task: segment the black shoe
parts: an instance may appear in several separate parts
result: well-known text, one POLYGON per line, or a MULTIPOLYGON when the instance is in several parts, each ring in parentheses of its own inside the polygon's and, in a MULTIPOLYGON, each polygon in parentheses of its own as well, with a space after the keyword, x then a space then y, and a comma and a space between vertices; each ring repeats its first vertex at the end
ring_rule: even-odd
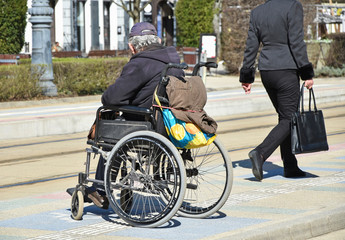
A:
POLYGON ((252 163, 252 170, 253 174, 257 180, 262 180, 263 178, 263 169, 262 167, 264 162, 263 158, 258 151, 254 149, 255 150, 250 151, 248 155, 252 163))
POLYGON ((104 209, 108 209, 109 207, 109 200, 108 199, 105 195, 101 195, 101 196, 103 200, 103 202, 102 206, 103 204, 102 208, 104 209))
POLYGON ((306 172, 303 171, 297 167, 296 168, 290 169, 284 169, 284 177, 289 178, 295 178, 304 177, 306 176, 306 172))

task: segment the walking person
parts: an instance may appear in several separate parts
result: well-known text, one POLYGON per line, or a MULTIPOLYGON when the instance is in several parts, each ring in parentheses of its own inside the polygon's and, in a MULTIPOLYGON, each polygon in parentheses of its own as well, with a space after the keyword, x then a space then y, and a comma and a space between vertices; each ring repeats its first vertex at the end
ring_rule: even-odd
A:
POLYGON ((262 49, 260 53, 258 69, 259 69, 262 82, 278 115, 278 123, 271 131, 261 144, 248 153, 251 161, 253 173, 256 179, 263 180, 263 165, 266 159, 280 146, 280 152, 284 167, 284 177, 303 177, 307 174, 298 167, 297 160, 291 151, 290 128, 292 114, 297 111, 299 100, 300 78, 305 81, 305 85, 308 89, 312 88, 314 73, 312 64, 309 62, 306 49, 306 45, 304 41, 303 22, 303 8, 301 3, 296 0, 267 0, 264 4, 260 5, 251 11, 249 28, 246 46, 244 53, 243 65, 240 71, 240 81, 246 94, 249 94, 255 77, 255 70, 254 66, 256 58, 260 45, 262 45, 262 49))

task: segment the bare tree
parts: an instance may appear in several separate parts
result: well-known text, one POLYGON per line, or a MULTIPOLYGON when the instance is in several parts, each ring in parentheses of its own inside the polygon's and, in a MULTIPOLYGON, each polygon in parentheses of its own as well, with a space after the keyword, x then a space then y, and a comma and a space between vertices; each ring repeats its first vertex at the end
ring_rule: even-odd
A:
POLYGON ((120 7, 125 11, 126 11, 129 16, 133 19, 134 24, 140 22, 140 14, 144 9, 146 6, 152 2, 152 0, 147 0, 141 7, 142 0, 127 0, 129 1, 123 0, 113 0, 113 1, 116 5, 120 7))

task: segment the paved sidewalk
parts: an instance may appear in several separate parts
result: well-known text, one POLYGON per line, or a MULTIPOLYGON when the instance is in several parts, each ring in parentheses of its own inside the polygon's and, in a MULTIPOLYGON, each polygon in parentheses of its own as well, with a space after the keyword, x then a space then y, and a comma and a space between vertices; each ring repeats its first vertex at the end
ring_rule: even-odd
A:
MULTIPOLYGON (((25 239, 88 239, 92 240, 123 239, 205 240, 220 239, 228 240, 307 239, 327 233, 345 229, 345 131, 344 126, 345 78, 325 79, 315 79, 315 93, 319 107, 332 103, 338 106, 327 115, 331 134, 330 151, 298 156, 301 168, 309 173, 306 179, 287 179, 282 176, 283 170, 280 158, 277 153, 273 154, 264 165, 264 179, 261 183, 254 179, 251 170, 251 165, 247 155, 250 146, 262 138, 263 133, 273 124, 269 115, 273 113, 271 104, 258 79, 254 85, 252 94, 245 96, 236 77, 220 75, 208 77, 206 83, 209 100, 206 111, 212 116, 230 119, 231 124, 225 126, 223 121, 219 122, 220 128, 225 129, 219 136, 229 153, 233 162, 234 172, 234 183, 229 199, 219 213, 207 219, 194 219, 175 217, 161 228, 149 229, 133 228, 128 226, 111 210, 104 210, 88 204, 84 207, 85 214, 82 221, 75 221, 70 218, 70 197, 65 191, 51 192, 43 195, 32 185, 0 188, 0 240, 25 239), (233 129, 245 129, 253 120, 245 122, 255 116, 255 130, 237 132, 233 129), (25 197, 15 199, 5 198, 16 192, 26 191, 30 193, 25 197), (247 148, 239 148, 244 141, 247 148), (252 114, 263 111, 262 115, 252 114), (234 130, 227 135, 229 129, 234 130)), ((38 177, 53 176, 60 180, 66 175, 72 175, 82 170, 85 153, 79 151, 85 147, 85 132, 94 120, 95 111, 99 105, 100 96, 58 99, 54 100, 11 103, 0 103, 0 147, 2 155, 0 165, 2 184, 6 181, 29 181, 38 177), (50 154, 41 158, 35 156, 33 149, 37 149, 50 154), (82 134, 64 135, 75 132, 83 132, 82 134), (62 151, 72 154, 63 156, 62 151)), ((42 184, 42 188, 49 189, 60 181, 51 181, 42 184)), ((77 177, 67 177, 68 187, 76 185, 77 177)), ((329 240, 345 240, 344 234, 338 238, 323 238, 329 240)), ((62 189, 66 188, 65 181, 62 189)))
MULTIPOLYGON (((103 210, 91 204, 85 204, 83 221, 76 221, 71 219, 69 206, 71 197, 64 191, 53 192, 47 189, 55 189, 53 185, 62 184, 59 189, 64 189, 75 185, 77 181, 76 175, 61 183, 62 177, 40 184, 26 185, 0 189, 0 240, 20 240, 24 239, 41 240, 46 239, 53 240, 68 239, 105 240, 109 239, 132 240, 211 240, 216 239, 229 240, 263 240, 308 239, 324 234, 345 229, 345 142, 344 131, 331 139, 329 151, 298 156, 300 167, 309 173, 306 178, 298 179, 287 179, 282 176, 283 169, 279 155, 274 153, 264 165, 264 180, 260 183, 253 178, 250 161, 245 156, 249 149, 238 149, 228 148, 229 144, 246 140, 246 135, 232 133, 228 135, 224 134, 219 136, 228 149, 233 162, 234 172, 234 181, 232 190, 228 200, 218 213, 206 219, 193 219, 176 216, 159 228, 151 229, 134 228, 127 225, 111 210, 103 210), (25 197, 14 199, 4 197, 14 192, 29 192, 25 197), (42 194, 34 185, 39 185, 46 190, 42 194)), ((81 170, 85 153, 75 154, 67 159, 63 156, 51 157, 44 160, 46 166, 41 166, 38 171, 46 173, 45 169, 49 169, 52 174, 58 174, 59 171, 69 169, 72 161, 74 168, 81 170)), ((27 147, 46 149, 49 144, 59 145, 62 150, 62 135, 58 138, 48 137, 34 139, 37 143, 27 147)), ((2 177, 6 174, 15 173, 20 179, 25 175, 16 169, 16 164, 8 167, 6 163, 1 165, 2 177)), ((31 172, 36 161, 25 162, 19 166, 31 172)), ((337 238, 322 238, 329 240, 344 240, 344 235, 337 238)), ((266 117, 261 117, 258 121, 264 122, 266 117)), ((83 139, 73 141, 85 143, 83 139)), ((247 141, 256 141, 255 138, 247 141)), ((31 139, 26 139, 29 144, 31 139)), ((21 145, 26 145, 24 140, 21 145)))

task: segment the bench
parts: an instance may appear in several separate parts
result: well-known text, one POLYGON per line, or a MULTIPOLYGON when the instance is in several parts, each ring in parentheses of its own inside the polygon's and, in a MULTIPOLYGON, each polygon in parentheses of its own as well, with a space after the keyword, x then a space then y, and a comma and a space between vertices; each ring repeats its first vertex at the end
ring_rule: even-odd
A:
POLYGON ((88 57, 113 57, 122 56, 126 57, 129 56, 129 51, 127 50, 92 50, 88 53, 88 57))
POLYGON ((52 52, 52 57, 61 58, 76 57, 74 58, 82 57, 82 52, 80 51, 61 51, 59 52, 52 52))
POLYGON ((88 54, 89 57, 115 57, 116 55, 116 50, 91 50, 88 54))
POLYGON ((13 64, 18 65, 20 61, 18 60, 23 59, 28 59, 32 56, 29 54, 0 54, 0 65, 8 65, 13 64))
POLYGON ((18 65, 19 60, 19 56, 17 59, 0 59, 0 65, 8 65, 13 64, 18 65))
POLYGON ((130 50, 116 50, 116 54, 118 54, 115 56, 129 57, 131 55, 130 50))

